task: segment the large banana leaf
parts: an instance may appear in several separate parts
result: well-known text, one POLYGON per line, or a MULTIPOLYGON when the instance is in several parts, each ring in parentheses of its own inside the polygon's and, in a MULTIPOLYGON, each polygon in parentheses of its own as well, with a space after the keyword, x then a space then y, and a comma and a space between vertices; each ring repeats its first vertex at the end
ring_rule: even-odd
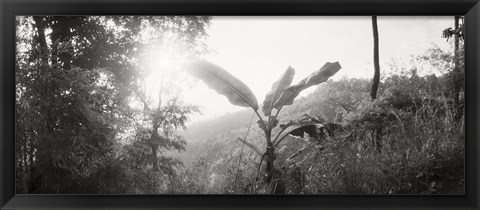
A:
POLYGON ((259 109, 257 100, 255 96, 249 88, 241 81, 232 75, 222 68, 214 64, 207 61, 201 60, 195 60, 184 65, 184 69, 193 76, 205 82, 210 88, 215 90, 218 93, 227 97, 230 102, 234 105, 245 107, 251 107, 255 110, 259 109))
POLYGON ((332 76, 336 74, 341 68, 340 64, 337 62, 332 63, 328 62, 318 70, 302 80, 296 84, 286 89, 275 103, 274 108, 278 109, 285 105, 291 105, 296 97, 298 96, 300 92, 312 86, 317 85, 326 81, 332 76))
POLYGON ((263 103, 262 110, 265 116, 270 116, 272 108, 274 104, 280 97, 283 91, 289 87, 290 86, 294 76, 295 72, 293 68, 289 66, 287 70, 284 73, 279 79, 279 80, 274 83, 273 83, 271 91, 266 94, 265 99, 263 103))

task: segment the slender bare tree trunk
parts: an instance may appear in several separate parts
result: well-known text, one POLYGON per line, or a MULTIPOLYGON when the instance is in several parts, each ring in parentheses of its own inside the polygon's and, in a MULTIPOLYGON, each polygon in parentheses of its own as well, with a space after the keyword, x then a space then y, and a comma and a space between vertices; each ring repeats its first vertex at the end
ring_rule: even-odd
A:
POLYGON ((456 113, 455 112, 457 120, 458 119, 462 116, 459 101, 459 97, 461 82, 460 74, 461 69, 460 69, 459 48, 459 22, 460 16, 456 16, 454 17, 455 23, 454 44, 454 72, 453 76, 454 94, 454 105, 456 113))
POLYGON ((380 74, 379 55, 379 38, 378 33, 377 18, 376 16, 372 16, 372 26, 373 30, 374 46, 374 74, 371 92, 371 96, 372 100, 376 99, 377 95, 377 92, 379 84, 380 74))

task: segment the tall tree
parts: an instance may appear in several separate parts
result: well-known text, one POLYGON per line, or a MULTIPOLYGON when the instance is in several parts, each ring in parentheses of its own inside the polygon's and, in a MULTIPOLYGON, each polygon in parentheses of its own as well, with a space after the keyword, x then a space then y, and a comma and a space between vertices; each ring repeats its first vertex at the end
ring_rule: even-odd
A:
POLYGON ((460 34, 459 27, 459 21, 460 17, 459 16, 455 16, 454 18, 455 22, 455 30, 454 51, 454 56, 455 60, 454 67, 455 74, 454 81, 454 106, 456 107, 457 111, 456 110, 457 117, 463 115, 459 112, 461 112, 459 100, 461 81, 462 83, 459 70, 460 72, 460 68, 459 47, 459 32, 460 34))
POLYGON ((464 68, 461 63, 462 55, 461 57, 462 51, 460 48, 460 40, 463 40, 464 36, 464 24, 460 24, 460 20, 464 19, 460 16, 454 16, 454 29, 450 28, 445 29, 442 36, 448 40, 452 37, 454 37, 454 63, 453 70, 451 73, 452 77, 453 95, 453 100, 455 111, 456 118, 459 119, 463 116, 463 108, 460 103, 460 94, 463 84, 463 77, 464 79, 463 68, 464 68))
POLYGON ((377 20, 377 16, 372 16, 372 27, 373 31, 374 49, 374 77, 373 77, 371 93, 370 93, 372 100, 376 99, 377 95, 378 85, 379 87, 380 74, 379 55, 379 40, 378 31, 377 20))

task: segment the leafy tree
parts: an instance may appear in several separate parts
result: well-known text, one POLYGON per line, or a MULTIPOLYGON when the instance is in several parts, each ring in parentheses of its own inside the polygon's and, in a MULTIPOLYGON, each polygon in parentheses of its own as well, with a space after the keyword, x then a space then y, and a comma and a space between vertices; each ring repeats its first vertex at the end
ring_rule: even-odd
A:
POLYGON ((463 80, 464 76, 464 69, 465 67, 463 41, 461 44, 458 55, 459 67, 458 72, 455 66, 456 60, 454 52, 442 49, 437 46, 433 46, 426 50, 425 54, 419 55, 416 59, 419 64, 423 66, 423 69, 432 69, 437 72, 441 73, 443 76, 438 79, 439 87, 431 87, 430 91, 436 91, 436 97, 446 97, 452 101, 452 105, 456 110, 456 118, 461 117, 463 112, 464 96, 464 84, 463 80), (460 91, 459 93, 456 93, 455 85, 459 85, 460 91), (458 97, 458 105, 454 99, 458 97), (459 80, 457 84, 457 79, 459 80))
MULTIPOLYGON (((147 147, 150 149, 149 158, 142 158, 142 161, 151 160, 152 166, 152 170, 155 172, 159 171, 168 176, 171 184, 174 184, 173 179, 175 175, 175 167, 181 166, 181 162, 173 158, 167 158, 163 156, 158 157, 158 153, 161 153, 160 149, 184 151, 186 143, 183 137, 177 133, 177 129, 181 128, 185 129, 186 125, 185 124, 190 114, 194 112, 198 112, 198 107, 184 104, 177 98, 170 99, 163 107, 160 102, 155 109, 151 110, 144 101, 144 112, 145 118, 142 120, 148 122, 141 125, 136 129, 136 134, 134 142, 147 147)), ((170 191, 174 190, 173 186, 170 186, 170 191)))
MULTIPOLYGON (((145 170, 137 170, 124 159, 125 151, 138 152, 138 154, 126 153, 131 160, 141 160, 142 149, 128 150, 128 147, 135 148, 139 147, 125 145, 125 139, 134 138, 131 125, 138 119, 139 112, 129 107, 129 103, 133 98, 141 96, 142 77, 148 72, 141 60, 152 50, 148 47, 169 47, 165 43, 176 43, 180 49, 194 55, 206 52, 201 39, 206 36, 205 27, 209 25, 210 17, 183 17, 179 16, 159 17, 122 16, 108 17, 86 16, 35 16, 31 17, 18 17, 17 22, 17 32, 16 82, 17 172, 17 193, 121 193, 126 192, 143 193, 156 192, 160 183, 154 181, 145 170)), ((169 106, 175 108, 162 124, 166 128, 184 125, 187 106, 169 106)), ((175 160, 160 156, 159 167, 178 165, 175 160)), ((167 142, 166 149, 180 148, 181 142, 178 146, 167 142)), ((170 135, 175 141, 180 142, 178 136, 170 135)))
POLYGON ((463 114, 463 109, 460 105, 460 93, 464 75, 462 72, 461 62, 460 41, 464 39, 464 23, 460 24, 460 18, 463 23, 463 17, 459 16, 455 16, 454 19, 455 28, 453 30, 451 27, 444 30, 442 36, 448 40, 449 38, 454 37, 454 68, 452 71, 453 95, 454 105, 456 108, 456 114, 458 120, 463 114))

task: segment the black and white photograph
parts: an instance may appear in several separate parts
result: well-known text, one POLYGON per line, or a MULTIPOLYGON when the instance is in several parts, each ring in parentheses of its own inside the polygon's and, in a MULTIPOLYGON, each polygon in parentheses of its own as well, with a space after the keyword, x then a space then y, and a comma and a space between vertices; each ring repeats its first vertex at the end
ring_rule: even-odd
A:
POLYGON ((464 16, 16 16, 15 96, 15 188, 17 194, 200 195, 423 195, 428 194, 465 195, 465 101, 464 16))

